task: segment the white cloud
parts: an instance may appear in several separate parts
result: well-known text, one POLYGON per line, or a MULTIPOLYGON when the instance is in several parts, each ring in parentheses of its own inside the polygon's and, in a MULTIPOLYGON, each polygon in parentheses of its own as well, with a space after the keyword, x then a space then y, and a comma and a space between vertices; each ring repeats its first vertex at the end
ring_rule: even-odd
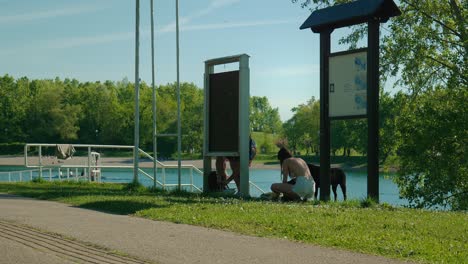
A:
MULTIPOLYGON (((197 18, 205 16, 217 10, 218 9, 240 2, 240 0, 213 0, 206 8, 196 11, 192 13, 188 16, 183 17, 179 17, 179 26, 181 27, 186 24, 197 18)), ((160 31, 163 32, 174 32, 176 28, 176 23, 175 21, 163 27, 160 31)))
POLYGON ((264 21, 254 21, 242 22, 234 23, 236 22, 230 23, 227 22, 223 23, 209 24, 195 25, 185 26, 181 27, 181 31, 207 30, 214 29, 220 29, 235 28, 248 27, 261 26, 276 25, 292 23, 295 21, 289 20, 266 20, 264 21))
POLYGON ((104 7, 94 6, 83 6, 81 7, 73 7, 53 10, 47 11, 42 11, 29 13, 17 14, 5 16, 0 16, 0 24, 15 23, 33 21, 37 20, 53 18, 57 17, 75 15, 85 13, 93 12, 101 9, 104 7))
MULTIPOLYGON (((293 23, 293 20, 265 20, 261 21, 233 22, 227 22, 211 24, 188 25, 188 23, 194 19, 207 15, 221 8, 240 2, 240 0, 213 0, 207 7, 180 19, 181 23, 180 31, 210 30, 249 27, 275 25, 293 23)), ((116 41, 124 41, 133 39, 135 36, 135 32, 117 32, 115 33, 105 34, 94 36, 88 36, 57 39, 36 43, 34 47, 47 48, 69 48, 115 42, 116 41)), ((0 23, 10 23, 24 21, 29 21, 76 14, 95 11, 102 8, 96 7, 74 7, 76 8, 61 9, 50 11, 0 17, 0 23)), ((156 28, 156 34, 161 35, 175 31, 175 23, 171 23, 160 28, 156 28)), ((149 37, 150 33, 149 29, 140 29, 141 38, 149 37)), ((12 52, 11 49, 8 53, 12 52)))
POLYGON ((128 40, 135 37, 135 32, 127 32, 125 33, 116 33, 96 36, 71 38, 61 39, 55 40, 46 44, 48 48, 69 48, 82 46, 99 44, 115 42, 116 41, 128 40))
MULTIPOLYGON (((134 39, 136 33, 132 32, 117 32, 119 33, 103 34, 105 35, 79 37, 59 39, 52 40, 38 45, 51 48, 68 48, 98 44, 109 43, 116 41, 122 41, 134 39)), ((264 26, 290 23, 291 21, 287 20, 279 21, 272 21, 252 21, 236 23, 205 24, 187 26, 181 27, 181 31, 210 30, 219 29, 264 26)), ((140 29, 141 38, 149 37, 150 31, 147 29, 140 29)), ((163 34, 171 32, 162 30, 157 30, 156 34, 163 34)))

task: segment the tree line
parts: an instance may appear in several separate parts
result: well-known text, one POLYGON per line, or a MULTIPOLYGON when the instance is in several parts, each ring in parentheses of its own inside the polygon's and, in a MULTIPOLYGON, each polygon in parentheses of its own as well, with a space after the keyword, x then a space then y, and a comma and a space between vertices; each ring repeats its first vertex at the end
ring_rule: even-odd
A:
MULTIPOLYGON (((68 143, 95 144, 132 145, 134 129, 134 84, 125 79, 121 81, 89 82, 80 82, 74 79, 66 79, 30 80, 26 77, 16 79, 8 75, 0 76, 0 142, 68 143)), ((182 152, 202 154, 203 134, 203 90, 192 83, 181 83, 182 152)), ((165 134, 177 132, 177 116, 176 83, 171 83, 156 87, 157 117, 157 125, 158 133, 165 134)), ((255 97, 250 98, 252 132, 280 133, 282 125, 277 108, 272 108, 266 97, 255 97)), ((152 89, 145 83, 140 84, 140 145, 142 149, 152 150, 153 121, 152 102, 153 98, 152 89)), ((170 156, 175 153, 177 146, 174 139, 158 138, 158 147, 161 156, 170 156)))

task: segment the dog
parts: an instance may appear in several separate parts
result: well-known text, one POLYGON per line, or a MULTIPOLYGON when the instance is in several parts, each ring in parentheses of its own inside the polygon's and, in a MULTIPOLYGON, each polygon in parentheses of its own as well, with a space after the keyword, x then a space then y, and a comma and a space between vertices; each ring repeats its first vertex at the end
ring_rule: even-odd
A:
MULTIPOLYGON (((346 191, 346 175, 342 169, 338 168, 330 168, 330 184, 331 184, 334 195, 335 201, 337 200, 337 186, 340 185, 340 187, 343 193, 344 200, 348 199, 347 198, 346 191)), ((308 165, 310 172, 315 182, 315 191, 314 196, 317 201, 318 191, 318 190, 320 186, 320 166, 315 165, 310 163, 306 164, 308 165)))
POLYGON ((213 192, 222 191, 226 189, 227 189, 227 186, 225 184, 221 183, 219 183, 217 179, 217 175, 216 171, 213 171, 209 174, 208 179, 208 187, 209 191, 215 191, 213 192))

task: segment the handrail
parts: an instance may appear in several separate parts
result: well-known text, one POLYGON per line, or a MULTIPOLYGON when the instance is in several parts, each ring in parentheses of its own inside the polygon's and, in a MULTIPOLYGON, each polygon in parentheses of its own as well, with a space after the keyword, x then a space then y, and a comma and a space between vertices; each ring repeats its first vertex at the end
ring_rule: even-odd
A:
MULTIPOLYGON (((141 169, 139 169, 140 174, 141 173, 152 180, 154 180, 154 178, 150 175, 141 169)), ((156 183, 160 185, 162 188, 163 184, 161 182, 156 180, 156 183)))
MULTIPOLYGON (((59 164, 53 165, 49 164, 45 166, 42 164, 41 147, 56 147, 58 144, 44 143, 29 143, 24 146, 25 156, 25 168, 38 168, 41 178, 43 168, 49 168, 49 181, 51 176, 51 167, 60 169, 63 168, 88 168, 88 174, 89 172, 90 164, 88 158, 88 164, 83 165, 63 164, 59 164), (30 147, 39 147, 39 165, 30 165, 28 162, 28 157, 27 152, 30 147)), ((101 149, 106 148, 134 149, 134 146, 122 145, 108 145, 86 144, 71 144, 75 147, 80 148, 87 148, 88 152, 93 148, 97 148, 101 149)), ((191 170, 190 177, 190 184, 182 184, 179 186, 190 186, 192 190, 195 189, 198 191, 202 192, 202 189, 193 184, 193 170, 200 175, 203 175, 203 171, 191 164, 180 165, 180 168, 191 170)), ((163 169, 163 182, 156 180, 156 183, 164 189, 169 186, 178 186, 178 184, 165 184, 165 169, 170 169, 179 168, 179 166, 175 164, 165 164, 156 159, 157 166, 163 169)), ((135 167, 132 165, 109 165, 93 164, 93 168, 118 168, 131 169, 135 167)), ((154 162, 154 157, 141 149, 138 149, 138 153, 154 162)), ((150 179, 154 181, 154 177, 144 171, 140 168, 138 168, 138 172, 150 179)), ((261 192, 264 193, 266 192, 253 182, 249 181, 249 185, 261 192)), ((21 172, 34 171, 32 170, 25 170, 21 172)), ((80 175, 76 175, 77 179, 80 175)), ((19 173, 21 171, 14 171, 19 173)), ((89 159, 89 153, 88 154, 89 159)))
MULTIPOLYGON (((203 171, 202 171, 196 167, 192 164, 188 164, 190 165, 181 165, 182 168, 191 168, 195 170, 197 172, 201 174, 203 174, 203 171)), ((156 160, 156 161, 161 167, 172 168, 178 168, 178 165, 166 164, 159 162, 161 161, 156 160)), ((140 154, 141 153, 152 161, 154 161, 154 159, 151 155, 140 149, 139 150, 140 154)))
POLYGON ((249 181, 249 184, 256 188, 258 190, 263 194, 266 192, 257 185, 251 181, 249 181))

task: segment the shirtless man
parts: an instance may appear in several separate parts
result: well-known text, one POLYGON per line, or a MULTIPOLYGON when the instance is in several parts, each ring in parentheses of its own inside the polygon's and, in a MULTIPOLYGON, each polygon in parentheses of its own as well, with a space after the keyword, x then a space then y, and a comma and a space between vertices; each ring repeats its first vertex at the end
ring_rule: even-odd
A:
POLYGON ((278 195, 281 193, 287 198, 294 200, 298 200, 305 199, 312 197, 314 193, 314 182, 306 162, 302 159, 293 157, 292 155, 286 148, 282 147, 278 153, 278 158, 280 161, 283 179, 282 178, 282 183, 276 183, 272 184, 271 189, 274 193, 278 195), (292 180, 288 182, 288 175, 292 180))
MULTIPOLYGON (((216 167, 218 178, 218 184, 226 185, 234 179, 238 192, 240 192, 240 162, 239 157, 224 157, 220 156, 216 158, 216 167), (226 161, 229 161, 232 172, 232 175, 228 177, 226 173, 226 161)), ((249 167, 250 167, 253 159, 255 158, 257 150, 255 141, 249 135, 249 143, 250 147, 249 152, 249 167)))

